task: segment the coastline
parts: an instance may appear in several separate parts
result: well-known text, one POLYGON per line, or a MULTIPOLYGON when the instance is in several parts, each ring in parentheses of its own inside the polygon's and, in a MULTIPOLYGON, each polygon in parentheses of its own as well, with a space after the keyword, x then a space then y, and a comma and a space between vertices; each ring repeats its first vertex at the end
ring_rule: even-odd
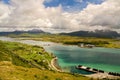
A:
MULTIPOLYGON (((13 38, 18 38, 22 40, 32 40, 39 41, 43 41, 47 42, 45 41, 50 42, 59 43, 65 45, 72 45, 80 47, 79 46, 78 44, 74 44, 66 43, 68 44, 61 42, 54 41, 48 40, 43 40, 45 39, 41 40, 41 38, 30 38, 18 37, 10 37, 13 38)), ((109 48, 116 49, 120 49, 120 46, 115 47, 117 46, 114 45, 114 46, 105 45, 105 43, 103 46, 99 46, 99 45, 95 47, 98 47, 109 48)), ((93 45, 95 45, 94 43, 93 45)))
POLYGON ((51 65, 53 69, 59 72, 63 72, 59 65, 58 64, 57 59, 59 58, 55 57, 51 60, 51 65))
MULTIPOLYGON (((84 76, 95 79, 120 79, 120 77, 118 76, 109 75, 108 73, 93 73, 95 74, 88 75, 84 75, 84 76)), ((58 64, 57 59, 59 58, 55 57, 51 60, 51 65, 53 69, 59 72, 63 72, 59 65, 58 64)))
POLYGON ((94 72, 91 74, 86 74, 85 76, 96 79, 120 79, 120 75, 117 73, 110 72, 106 72, 103 70, 96 69, 94 68, 87 67, 85 66, 80 65, 76 66, 76 69, 83 70, 84 70, 88 72, 94 72))
MULTIPOLYGON (((51 66, 53 68, 53 70, 59 71, 59 72, 64 72, 60 69, 60 67, 59 67, 57 60, 59 58, 55 57, 49 63, 51 63, 51 66)), ((100 74, 99 72, 98 74, 92 74, 92 75, 89 75, 90 77, 94 77, 95 78, 95 77, 98 78, 98 77, 102 78, 101 76, 105 76, 104 74, 100 74), (102 75, 100 76, 100 75, 102 75), (99 76, 97 77, 97 76, 99 76)))

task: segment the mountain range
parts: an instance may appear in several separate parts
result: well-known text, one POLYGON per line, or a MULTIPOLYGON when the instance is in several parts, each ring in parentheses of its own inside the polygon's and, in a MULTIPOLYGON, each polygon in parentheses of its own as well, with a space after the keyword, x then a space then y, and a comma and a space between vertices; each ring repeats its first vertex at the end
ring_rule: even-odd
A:
MULTIPOLYGON (((105 38, 116 38, 120 37, 120 33, 116 32, 117 31, 107 30, 97 30, 93 31, 78 31, 67 33, 61 33, 58 35, 67 35, 72 36, 85 37, 92 37, 105 38)), ((48 33, 46 34, 51 34, 42 30, 34 29, 31 30, 25 31, 18 31, 18 30, 11 32, 0 32, 0 36, 6 36, 10 34, 16 34, 17 35, 25 33, 32 34, 42 34, 40 33, 44 34, 48 33)))
POLYGON ((59 33, 62 35, 77 36, 82 37, 94 37, 107 38, 115 38, 120 37, 120 33, 116 32, 117 31, 105 30, 96 30, 94 31, 79 31, 67 33, 59 33))
POLYGON ((0 32, 0 36, 6 36, 10 34, 16 34, 17 35, 25 33, 32 34, 37 34, 44 33, 42 34, 47 33, 47 32, 42 31, 44 30, 33 29, 31 30, 26 31, 20 30, 22 31, 18 30, 11 32, 0 32))

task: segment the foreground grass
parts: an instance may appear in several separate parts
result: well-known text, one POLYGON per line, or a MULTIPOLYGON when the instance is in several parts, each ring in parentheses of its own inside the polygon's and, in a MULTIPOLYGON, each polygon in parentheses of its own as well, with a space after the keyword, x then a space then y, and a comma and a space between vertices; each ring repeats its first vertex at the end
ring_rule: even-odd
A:
POLYGON ((66 73, 62 73, 52 70, 49 63, 51 60, 53 56, 50 55, 52 54, 48 54, 42 47, 36 46, 32 46, 19 43, 9 42, 4 42, 0 41, 0 80, 90 80, 90 78, 85 77, 81 75, 66 73))
POLYGON ((88 80, 90 79, 83 76, 77 76, 65 73, 61 73, 53 71, 46 70, 42 70, 35 68, 27 68, 19 66, 16 66, 12 64, 13 63, 6 61, 2 61, 4 62, 0 62, 0 72, 1 70, 0 76, 0 80, 88 80))
POLYGON ((80 45, 81 43, 88 44, 92 44, 98 47, 102 47, 113 48, 120 48, 120 39, 114 39, 106 38, 102 38, 88 37, 76 37, 63 35, 55 34, 29 34, 25 33, 27 34, 13 35, 9 35, 10 37, 19 38, 29 39, 41 41, 52 41, 53 42, 66 44, 71 45, 80 45))

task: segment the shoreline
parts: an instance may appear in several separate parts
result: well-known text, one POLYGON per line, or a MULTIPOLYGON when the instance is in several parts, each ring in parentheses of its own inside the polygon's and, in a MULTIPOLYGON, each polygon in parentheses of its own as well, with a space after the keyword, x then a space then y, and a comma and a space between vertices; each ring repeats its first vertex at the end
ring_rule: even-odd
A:
MULTIPOLYGON (((39 38, 31 38, 19 37, 10 37, 13 38, 17 38, 25 40, 32 40, 38 41, 42 41, 47 42, 45 41, 49 42, 58 43, 65 45, 69 45, 68 46, 70 45, 77 46, 79 47, 79 45, 77 44, 66 44, 62 42, 59 42, 47 40, 39 40, 39 38), (36 39, 37 39, 38 40, 36 40, 36 39)), ((103 45, 105 46, 95 46, 98 47, 109 48, 116 49, 120 49, 120 47, 111 47, 107 46, 103 45)), ((94 44, 93 43, 93 45, 94 45, 94 44)))
MULTIPOLYGON (((63 72, 60 68, 57 61, 57 59, 59 58, 55 57, 50 61, 51 63, 51 67, 54 71, 55 70, 59 72, 63 72)), ((91 77, 98 77, 96 76, 100 77, 98 76, 103 74, 98 73, 100 74, 95 73, 97 74, 88 75, 91 77)), ((104 73, 103 76, 105 76, 104 73)), ((102 78, 101 75, 100 78, 102 78)))
MULTIPOLYGON (((118 76, 109 75, 106 71, 106 73, 101 73, 97 72, 99 73, 95 73, 88 75, 81 74, 83 75, 90 78, 97 79, 120 79, 120 77, 118 76)), ((59 58, 55 57, 51 60, 51 65, 53 69, 59 72, 65 72, 63 71, 62 70, 58 64, 57 61, 57 59, 59 58)))
POLYGON ((55 57, 51 60, 51 65, 53 69, 59 72, 63 72, 59 65, 58 64, 57 59, 59 58, 55 57))
POLYGON ((88 67, 80 65, 79 65, 75 68, 82 70, 84 70, 88 72, 94 72, 91 74, 85 74, 85 76, 96 79, 120 79, 120 75, 117 74, 119 73, 117 73, 113 75, 113 74, 114 73, 110 72, 106 72, 102 70, 100 70, 93 68, 88 67), (111 73, 112 73, 111 75, 110 73, 111 73))
MULTIPOLYGON (((59 42, 46 40, 39 40, 39 38, 31 38, 19 37, 11 37, 9 38, 14 38, 24 40, 32 40, 38 41, 51 42, 55 43, 59 44, 58 43, 63 45, 67 45, 70 46, 68 45, 74 46, 78 46, 79 48, 79 45, 75 44, 64 44, 63 42, 59 42), (36 39, 37 39, 38 40, 36 40, 36 39)), ((102 46, 95 46, 98 47, 108 48, 115 49, 120 49, 120 47, 114 47, 102 46)), ((4 37, 4 36, 3 35, 3 37, 4 37)))

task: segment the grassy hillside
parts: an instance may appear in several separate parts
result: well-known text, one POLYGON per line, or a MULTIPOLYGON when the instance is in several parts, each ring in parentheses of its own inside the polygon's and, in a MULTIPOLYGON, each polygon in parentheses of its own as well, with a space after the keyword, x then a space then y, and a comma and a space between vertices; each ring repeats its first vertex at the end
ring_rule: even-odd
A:
POLYGON ((88 78, 81 76, 72 75, 67 73, 61 73, 53 71, 46 70, 42 70, 35 68, 27 68, 19 66, 16 66, 14 65, 10 62, 6 61, 2 61, 1 63, 0 61, 0 69, 1 73, 0 74, 0 80, 89 80, 88 78))
POLYGON ((17 37, 27 39, 37 40, 40 41, 38 40, 46 41, 50 41, 60 43, 74 45, 78 45, 82 43, 87 44, 92 44, 99 47, 115 48, 120 48, 120 39, 105 38, 101 38, 89 37, 76 37, 63 35, 53 34, 35 34, 37 35, 33 34, 26 34, 16 35, 12 34, 14 35, 9 35, 10 37, 19 38, 17 37))
POLYGON ((42 47, 36 46, 32 46, 19 43, 11 42, 4 42, 0 41, 0 72, 1 70, 0 75, 0 80, 89 80, 91 79, 80 75, 67 73, 62 73, 52 70, 51 66, 50 65, 50 61, 51 61, 53 57, 52 55, 47 53, 42 47))
POLYGON ((1 53, 2 55, 0 56, 5 56, 0 59, 4 58, 3 59, 3 60, 6 59, 12 61, 13 64, 22 66, 29 67, 35 66, 40 68, 43 69, 47 69, 50 67, 48 66, 52 58, 52 56, 46 52, 45 51, 42 47, 36 46, 32 46, 18 43, 12 42, 14 43, 8 42, 0 42, 1 46, 1 50, 2 48, 1 53), (26 65, 23 63, 28 63, 31 65, 26 65))

